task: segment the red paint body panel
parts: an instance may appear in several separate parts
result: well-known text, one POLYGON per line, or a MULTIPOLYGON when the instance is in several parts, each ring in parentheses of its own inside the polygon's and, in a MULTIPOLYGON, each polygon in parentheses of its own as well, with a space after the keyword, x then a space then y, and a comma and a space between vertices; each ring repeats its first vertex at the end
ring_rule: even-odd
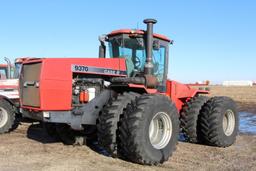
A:
POLYGON ((0 67, 3 68, 7 68, 8 65, 6 64, 0 64, 0 67))
MULTIPOLYGON (((120 34, 141 34, 141 35, 145 34, 145 31, 144 30, 140 30, 124 29, 119 29, 121 30, 116 30, 111 32, 111 33, 108 34, 108 36, 112 36, 120 34)), ((156 39, 157 38, 170 42, 172 41, 167 37, 163 35, 154 33, 153 35, 156 39)))
MULTIPOLYGON (((48 111, 59 110, 57 111, 64 110, 71 110, 72 88, 72 65, 79 65, 110 69, 126 71, 126 66, 124 58, 98 58, 100 59, 92 58, 45 58, 43 59, 30 60, 23 63, 25 64, 42 62, 41 72, 40 77, 40 84, 39 88, 40 96, 40 108, 31 107, 27 106, 22 106, 25 108, 32 109, 40 111, 44 110, 48 111)), ((123 76, 121 75, 114 75, 117 76, 123 76)))
MULTIPOLYGON (((126 71, 126 66, 124 58, 101 58, 97 59, 93 58, 46 58, 44 59, 39 59, 31 60, 24 62, 24 64, 42 62, 39 91, 40 93, 40 108, 25 106, 21 107, 37 111, 58 111, 71 110, 72 108, 71 104, 72 96, 72 72, 71 65, 79 65, 95 67, 115 70, 126 71)), ((161 93, 167 95, 175 104, 178 110, 181 111, 183 104, 193 97, 199 94, 208 94, 208 91, 199 90, 191 88, 190 86, 173 81, 167 80, 166 83, 166 93, 161 93)), ((150 94, 160 93, 156 89, 148 89, 143 85, 131 84, 127 85, 132 88, 143 89, 150 94)), ((117 76, 124 76, 122 75, 114 75, 117 76)))
MULTIPOLYGON (((183 104, 193 97, 197 95, 198 94, 209 94, 209 92, 207 91, 195 89, 185 84, 179 83, 175 81, 167 80, 166 82, 167 86, 166 89, 166 93, 161 93, 159 94, 164 94, 170 97, 170 98, 175 104, 179 112, 181 111, 183 104)), ((139 88, 144 89, 147 93, 151 94, 160 93, 155 89, 148 89, 143 85, 129 84, 129 87, 135 88, 139 88)))
POLYGON ((194 84, 190 83, 192 84, 187 84, 185 85, 192 86, 207 86, 209 85, 205 83, 203 84, 196 83, 194 84))
POLYGON ((173 81, 167 80, 167 88, 166 95, 170 97, 172 101, 176 104, 177 109, 180 111, 182 108, 183 104, 193 97, 197 95, 198 94, 209 94, 209 92, 207 91, 194 89, 187 85, 179 83, 175 81, 173 81))
POLYGON ((149 94, 153 94, 157 93, 157 89, 149 89, 147 88, 143 85, 132 84, 128 84, 129 87, 134 88, 145 89, 143 90, 149 94))
POLYGON ((18 86, 16 85, 0 85, 0 90, 7 89, 18 89, 18 86))

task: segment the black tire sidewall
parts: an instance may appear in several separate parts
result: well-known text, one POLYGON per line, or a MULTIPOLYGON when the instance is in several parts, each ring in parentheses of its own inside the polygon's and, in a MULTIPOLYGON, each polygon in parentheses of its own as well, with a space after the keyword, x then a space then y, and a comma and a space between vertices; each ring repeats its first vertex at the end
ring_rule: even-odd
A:
POLYGON ((0 128, 0 134, 3 133, 9 132, 13 127, 14 126, 15 118, 15 114, 13 110, 12 111, 12 107, 9 102, 6 101, 2 99, 0 101, 0 107, 1 107, 6 110, 8 116, 7 121, 4 126, 0 128))
POLYGON ((182 133, 184 133, 184 134, 186 141, 193 143, 199 143, 202 138, 201 139, 201 134, 198 122, 200 115, 200 111, 201 111, 203 106, 207 101, 209 98, 206 96, 195 96, 187 102, 185 104, 182 109, 180 117, 182 133))
POLYGON ((161 96, 158 97, 153 99, 151 104, 146 107, 144 112, 148 115, 144 120, 143 130, 141 135, 143 136, 141 138, 146 140, 143 145, 146 153, 147 153, 147 156, 151 156, 153 161, 157 161, 160 159, 164 161, 168 159, 171 154, 175 149, 176 144, 177 142, 178 130, 179 126, 178 121, 178 113, 173 110, 173 108, 177 109, 176 108, 172 103, 170 106, 170 101, 165 99, 166 100, 162 100, 161 96), (163 112, 167 113, 171 120, 172 124, 172 135, 168 144, 162 149, 158 149, 154 148, 150 141, 149 136, 149 126, 151 122, 151 121, 158 112, 163 112))
POLYGON ((218 133, 220 137, 224 143, 226 145, 233 144, 237 135, 239 127, 239 118, 237 110, 235 104, 232 100, 227 100, 223 102, 220 114, 218 119, 219 123, 218 129, 218 133), (235 124, 234 129, 231 135, 227 136, 224 132, 223 127, 223 119, 227 110, 231 110, 234 114, 235 120, 235 124))

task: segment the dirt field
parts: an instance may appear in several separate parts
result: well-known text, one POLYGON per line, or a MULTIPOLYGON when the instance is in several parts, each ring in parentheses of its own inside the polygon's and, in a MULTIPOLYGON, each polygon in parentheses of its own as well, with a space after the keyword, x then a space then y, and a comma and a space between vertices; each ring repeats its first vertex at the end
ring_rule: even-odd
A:
MULTIPOLYGON (((143 166, 104 156, 86 146, 66 146, 52 139, 36 124, 32 125, 27 123, 23 123, 14 132, 0 136, 0 171, 31 170, 52 170, 56 171, 71 170, 117 170, 115 171, 125 170, 193 170, 256 170, 256 135, 239 135, 236 142, 233 146, 226 148, 218 148, 180 142, 176 151, 169 161, 162 165, 153 167, 147 166, 143 166)), ((211 87, 212 95, 227 95, 233 97, 239 104, 239 110, 242 111, 256 112, 255 108, 256 100, 256 87, 233 88, 215 87, 211 87)))

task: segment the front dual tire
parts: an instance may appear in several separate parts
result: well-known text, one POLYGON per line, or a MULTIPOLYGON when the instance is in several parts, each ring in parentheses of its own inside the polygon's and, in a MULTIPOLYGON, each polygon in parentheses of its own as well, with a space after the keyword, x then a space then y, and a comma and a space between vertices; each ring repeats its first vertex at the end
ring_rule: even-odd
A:
POLYGON ((131 161, 137 163, 149 165, 156 165, 165 161, 167 161, 174 151, 175 151, 178 138, 179 128, 178 112, 174 104, 170 100, 167 96, 161 95, 143 95, 138 99, 136 104, 131 104, 128 108, 127 113, 125 113, 120 128, 121 149, 126 157, 131 161))
POLYGON ((156 165, 165 161, 171 156, 176 147, 178 138, 179 126, 178 113, 176 108, 169 98, 163 95, 143 95, 134 97, 129 93, 122 94, 114 101, 106 107, 99 120, 99 129, 98 134, 103 134, 98 136, 103 147, 114 157, 117 155, 122 158, 137 163, 151 165, 156 165), (106 133, 111 133, 109 137, 107 138, 106 133), (102 137, 106 137, 105 139, 100 138, 102 137), (117 106, 116 104, 122 104, 117 106))

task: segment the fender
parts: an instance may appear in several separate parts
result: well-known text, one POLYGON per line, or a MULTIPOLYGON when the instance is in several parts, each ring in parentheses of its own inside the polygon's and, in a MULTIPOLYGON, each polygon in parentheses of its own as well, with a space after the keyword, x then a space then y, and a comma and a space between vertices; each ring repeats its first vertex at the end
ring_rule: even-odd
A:
POLYGON ((128 84, 129 88, 134 89, 141 89, 142 93, 154 94, 158 92, 157 89, 146 88, 146 86, 144 85, 130 84, 128 84))
MULTIPOLYGON (((8 97, 1 95, 0 94, 0 99, 1 101, 4 100, 10 103, 11 105, 16 107, 15 101, 13 101, 13 100, 8 98, 8 97)), ((18 98, 17 101, 18 103, 18 98)))
POLYGON ((173 102, 175 103, 178 110, 179 111, 181 110, 184 103, 185 103, 192 98, 200 94, 209 94, 209 91, 204 90, 200 90, 192 88, 188 85, 179 83, 179 82, 168 80, 167 81, 167 88, 166 95, 170 97, 173 102))
POLYGON ((0 96, 7 97, 5 98, 12 99, 19 99, 18 84, 18 79, 9 79, 7 80, 0 80, 0 96))
POLYGON ((9 90, 0 90, 0 96, 7 98, 11 100, 14 100, 19 99, 19 95, 18 90, 14 90, 13 89, 9 90))
MULTIPOLYGON (((189 100, 195 96, 199 95, 200 94, 209 94, 209 91, 204 90, 200 90, 193 88, 192 88, 188 85, 180 83, 175 81, 169 80, 167 80, 166 83, 166 91, 165 93, 161 93, 159 94, 163 94, 169 97, 174 104, 175 102, 176 107, 180 113, 181 110, 183 105, 189 100)), ((153 94, 160 93, 156 90, 158 89, 151 89, 147 88, 143 85, 133 84, 128 84, 128 86, 129 90, 136 91, 140 93, 144 93, 153 94)))

